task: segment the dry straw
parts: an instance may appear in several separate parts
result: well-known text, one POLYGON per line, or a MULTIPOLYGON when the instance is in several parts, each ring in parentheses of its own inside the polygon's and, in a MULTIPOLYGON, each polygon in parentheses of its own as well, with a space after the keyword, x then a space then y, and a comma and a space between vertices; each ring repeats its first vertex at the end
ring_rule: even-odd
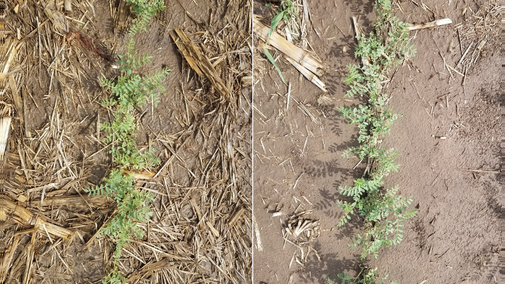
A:
MULTIPOLYGON (((10 232, 0 243, 5 244, 0 260, 0 282, 41 283, 49 278, 59 282, 78 281, 83 274, 98 282, 111 262, 112 245, 109 239, 93 239, 98 228, 102 227, 114 213, 114 203, 102 198, 85 196, 82 190, 99 182, 110 168, 109 146, 100 141, 97 123, 110 120, 107 110, 99 105, 105 96, 97 84, 98 78, 114 76, 112 56, 121 44, 120 38, 97 38, 97 1, 61 1, 55 6, 45 7, 46 2, 25 1, 10 10, 16 17, 8 17, 9 25, 20 44, 14 45, 5 82, 5 99, 13 107, 11 133, 5 148, 5 165, 0 171, 0 222, 3 231, 10 232), (81 264, 103 268, 83 270, 75 251, 93 251, 97 258, 81 264), (50 258, 50 268, 42 265, 45 256, 50 258)), ((207 58, 202 77, 183 64, 184 75, 174 86, 170 86, 173 128, 153 131, 154 125, 141 124, 150 143, 147 147, 158 147, 163 166, 151 172, 137 172, 135 187, 151 192, 156 197, 151 207, 154 214, 150 222, 143 227, 145 238, 137 239, 124 247, 119 267, 130 283, 243 283, 251 280, 252 252, 251 220, 250 117, 251 101, 250 90, 243 90, 243 83, 251 78, 250 22, 251 1, 241 0, 212 10, 212 25, 201 25, 196 31, 192 23, 186 23, 189 29, 181 27, 179 34, 187 37, 186 45, 200 52, 197 58, 207 58)), ((118 8, 112 0, 108 10, 116 21, 114 28, 118 31, 129 24, 130 15, 122 3, 118 8)))

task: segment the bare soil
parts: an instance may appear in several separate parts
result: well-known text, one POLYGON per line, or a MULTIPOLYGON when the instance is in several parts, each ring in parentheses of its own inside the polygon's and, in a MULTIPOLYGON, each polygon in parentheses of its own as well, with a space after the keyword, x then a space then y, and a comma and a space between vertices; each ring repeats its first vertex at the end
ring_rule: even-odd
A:
MULTIPOLYGON (((495 1, 427 1, 398 1, 402 10, 395 4, 395 13, 402 21, 419 24, 447 17, 453 21, 452 25, 410 33, 418 54, 407 64, 392 71, 385 91, 392 95, 390 105, 394 112, 402 114, 384 142, 384 148, 393 148, 401 154, 397 159, 401 169, 386 179, 387 187, 398 185, 403 196, 412 196, 419 215, 405 223, 405 240, 399 245, 381 250, 379 258, 365 261, 370 267, 378 267, 378 271, 401 283, 498 283, 498 257, 500 242, 499 161, 501 129, 499 51, 495 48, 499 41, 495 1), (477 45, 484 37, 487 41, 479 52, 471 48, 468 56, 474 56, 475 61, 462 76, 447 68, 444 62, 454 68, 470 44, 477 45)), ((254 87, 254 213, 263 249, 259 251, 256 239, 254 251, 254 283, 327 283, 326 277, 336 280, 337 273, 346 272, 352 275, 357 273, 360 251, 348 248, 351 238, 360 231, 360 221, 355 219, 341 229, 336 227, 342 213, 334 203, 339 199, 338 186, 351 185, 353 178, 361 176, 363 169, 356 158, 343 158, 342 153, 347 147, 356 143, 357 130, 340 118, 336 106, 357 104, 356 100, 345 99, 346 85, 342 82, 347 74, 346 64, 359 63, 354 57, 355 42, 351 16, 359 16, 359 25, 366 32, 370 31, 374 17, 373 1, 307 1, 312 22, 307 38, 313 50, 325 63, 326 72, 322 80, 327 84, 330 103, 317 104, 323 92, 299 75, 283 58, 277 61, 285 79, 292 85, 288 100, 288 90, 268 61, 255 53, 256 83, 254 87), (282 234, 288 216, 303 210, 313 210, 312 217, 321 223, 321 236, 309 244, 310 256, 302 255, 299 248, 284 240, 282 234)), ((258 0, 254 10, 268 19, 273 14, 258 0)))

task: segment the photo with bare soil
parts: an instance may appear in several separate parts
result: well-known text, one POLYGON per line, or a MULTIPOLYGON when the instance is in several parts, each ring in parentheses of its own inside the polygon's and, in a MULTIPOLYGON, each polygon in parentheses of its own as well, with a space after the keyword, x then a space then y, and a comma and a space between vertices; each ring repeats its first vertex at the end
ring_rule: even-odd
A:
POLYGON ((497 1, 415 1, 411 0, 329 1, 294 0, 274 1, 254 1, 253 166, 254 283, 414 283, 500 283, 499 264, 501 244, 499 185, 502 93, 500 87, 500 21, 503 8, 497 1))
POLYGON ((251 178, 252 98, 251 1, 195 1, 124 0, 48 1, 0 1, 0 62, 1 120, 0 255, 0 283, 250 283, 252 276, 252 182, 251 178))
POLYGON ((503 3, 496 0, 218 0, 214 1, 124 0, 0 0, 0 283, 322 283, 401 283, 405 284, 454 283, 503 283, 503 248, 501 239, 503 215, 503 169, 503 90, 500 55, 503 3))

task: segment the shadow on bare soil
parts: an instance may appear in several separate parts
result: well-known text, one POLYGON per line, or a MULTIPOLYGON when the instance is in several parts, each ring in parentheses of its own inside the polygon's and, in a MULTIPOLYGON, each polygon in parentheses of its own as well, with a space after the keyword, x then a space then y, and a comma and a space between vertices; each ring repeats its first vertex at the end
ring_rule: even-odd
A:
MULTIPOLYGON (((340 200, 344 200, 349 202, 348 197, 344 196, 339 193, 337 187, 331 191, 324 189, 319 189, 319 193, 321 197, 319 201, 314 204, 314 209, 322 213, 328 217, 334 220, 334 227, 335 229, 343 214, 342 210, 338 208, 337 201, 340 200)), ((346 237, 354 235, 354 231, 361 225, 359 219, 352 217, 347 224, 335 231, 335 237, 338 239, 342 239, 346 237)))
MULTIPOLYGON (((337 254, 333 253, 329 253, 325 254, 323 253, 320 255, 321 259, 320 261, 314 254, 306 264, 304 271, 300 274, 300 278, 303 279, 303 283, 312 283, 327 284, 329 283, 327 279, 322 277, 324 276, 330 279, 334 280, 337 278, 337 274, 354 269, 358 266, 359 255, 355 255, 351 258, 340 258, 337 254)), ((319 242, 314 244, 314 248, 318 251, 323 251, 323 248, 319 242)))
MULTIPOLYGON (((353 13, 359 15, 372 13, 374 8, 374 1, 372 0, 344 0, 344 4, 346 4, 353 13)), ((371 22, 367 20, 366 22, 366 26, 371 26, 371 22)))

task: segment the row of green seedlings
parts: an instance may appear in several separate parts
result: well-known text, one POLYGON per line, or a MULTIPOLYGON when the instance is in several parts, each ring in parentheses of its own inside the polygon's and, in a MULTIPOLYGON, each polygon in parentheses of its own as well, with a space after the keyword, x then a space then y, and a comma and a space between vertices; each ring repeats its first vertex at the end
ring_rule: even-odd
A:
MULTIPOLYGON (((398 117, 387 104, 389 96, 381 90, 383 82, 388 81, 386 76, 391 69, 409 57, 414 55, 415 51, 408 38, 407 24, 403 23, 396 17, 392 15, 391 0, 375 0, 376 18, 374 25, 374 30, 368 36, 362 35, 356 37, 359 43, 356 48, 355 57, 368 58, 369 64, 362 66, 353 64, 348 66, 349 74, 345 82, 350 88, 345 97, 359 97, 367 101, 355 107, 340 107, 341 115, 352 124, 358 125, 359 133, 358 138, 359 146, 349 148, 343 153, 345 157, 356 156, 362 161, 366 161, 368 167, 363 177, 355 180, 353 186, 339 187, 340 193, 348 197, 347 201, 342 200, 337 203, 344 211, 344 215, 337 226, 343 226, 351 219, 352 215, 358 216, 364 222, 364 233, 355 235, 350 248, 362 248, 361 258, 365 259, 369 254, 378 258, 378 253, 381 248, 398 244, 403 238, 403 220, 413 218, 417 212, 408 208, 412 202, 412 198, 404 198, 399 195, 397 186, 390 189, 384 188, 384 178, 392 172, 398 171, 399 165, 394 162, 398 154, 392 149, 385 149, 381 148, 382 139, 388 134, 393 123, 398 117)), ((366 269, 362 275, 370 275, 374 277, 360 277, 352 278, 345 274, 338 275, 343 283, 375 283, 375 271, 366 269)))
POLYGON ((129 242, 132 237, 140 238, 144 237, 144 231, 137 225, 148 222, 152 214, 148 205, 153 200, 153 196, 147 192, 135 188, 133 175, 123 172, 127 169, 143 169, 153 167, 159 164, 160 160, 156 157, 153 149, 142 152, 137 149, 135 139, 137 127, 136 115, 136 107, 143 107, 149 102, 155 105, 159 102, 158 94, 166 91, 160 82, 169 74, 170 70, 164 69, 154 74, 142 76, 133 72, 138 68, 151 62, 151 55, 138 55, 135 49, 134 35, 145 30, 152 17, 165 8, 163 0, 126 0, 135 18, 128 32, 126 55, 119 55, 118 63, 120 74, 119 79, 113 81, 103 78, 101 82, 104 88, 111 93, 111 97, 106 99, 101 103, 113 114, 113 121, 109 123, 104 123, 100 126, 107 134, 103 141, 111 146, 110 152, 112 156, 115 169, 111 171, 102 184, 85 190, 91 195, 103 195, 115 201, 117 209, 115 214, 108 223, 97 232, 96 237, 109 236, 116 244, 113 256, 113 268, 101 282, 106 283, 123 283, 127 280, 119 271, 118 264, 122 254, 123 246, 129 242))

